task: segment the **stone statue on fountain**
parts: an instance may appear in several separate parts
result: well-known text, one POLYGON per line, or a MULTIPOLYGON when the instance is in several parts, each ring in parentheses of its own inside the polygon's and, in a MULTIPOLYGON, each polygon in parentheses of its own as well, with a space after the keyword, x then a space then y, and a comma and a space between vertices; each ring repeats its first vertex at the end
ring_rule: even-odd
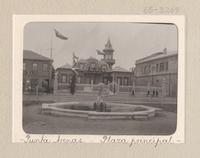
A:
POLYGON ((106 104, 103 100, 103 94, 105 86, 103 83, 99 83, 98 86, 99 89, 97 98, 93 105, 95 111, 102 112, 106 112, 106 104))

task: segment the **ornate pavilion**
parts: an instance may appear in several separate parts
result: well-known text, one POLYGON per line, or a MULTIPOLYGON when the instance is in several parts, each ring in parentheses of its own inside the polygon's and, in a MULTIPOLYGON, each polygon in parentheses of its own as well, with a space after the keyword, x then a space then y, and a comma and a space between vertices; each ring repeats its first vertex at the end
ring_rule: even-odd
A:
POLYGON ((58 80, 58 84, 62 85, 61 87, 70 83, 71 79, 72 76, 74 72, 73 70, 76 70, 77 74, 77 84, 91 84, 93 85, 101 83, 107 84, 113 82, 114 82, 121 86, 131 86, 133 81, 133 72, 127 70, 119 66, 117 66, 113 68, 113 66, 115 63, 115 59, 113 58, 114 50, 110 41, 110 39, 108 39, 104 49, 101 51, 97 50, 97 54, 102 56, 102 57, 101 61, 93 57, 90 57, 86 59, 80 59, 74 55, 73 56, 73 65, 66 64, 56 69, 58 80))

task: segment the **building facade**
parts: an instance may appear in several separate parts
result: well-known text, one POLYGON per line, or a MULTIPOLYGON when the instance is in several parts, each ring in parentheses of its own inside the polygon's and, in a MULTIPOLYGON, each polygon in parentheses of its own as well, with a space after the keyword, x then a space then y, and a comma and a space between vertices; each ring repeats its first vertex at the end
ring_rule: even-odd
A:
POLYGON ((134 71, 135 75, 135 85, 139 86, 143 86, 147 87, 146 90, 148 94, 150 94, 160 96, 166 96, 173 97, 177 96, 177 83, 178 63, 178 54, 175 52, 169 52, 169 53, 165 51, 163 52, 159 52, 146 57, 138 60, 137 59, 134 71))
POLYGON ((52 67, 53 60, 50 59, 32 51, 28 50, 24 50, 23 53, 23 92, 26 93, 46 92, 50 92, 52 90, 53 80, 53 65, 52 67))
POLYGON ((58 77, 58 84, 60 88, 67 88, 70 83, 71 78, 73 74, 73 68, 77 73, 77 84, 84 85, 96 85, 100 83, 104 83, 106 85, 110 83, 114 83, 114 82, 121 86, 128 86, 132 85, 133 72, 125 69, 118 66, 114 68, 113 67, 114 63, 115 65, 115 60, 113 56, 114 54, 114 49, 113 49, 109 38, 106 44, 105 43, 105 48, 101 51, 97 50, 97 54, 102 56, 102 57, 101 61, 93 57, 90 57, 86 59, 79 59, 75 62, 74 62, 72 66, 68 64, 63 65, 63 66, 57 68, 56 70, 58 77))

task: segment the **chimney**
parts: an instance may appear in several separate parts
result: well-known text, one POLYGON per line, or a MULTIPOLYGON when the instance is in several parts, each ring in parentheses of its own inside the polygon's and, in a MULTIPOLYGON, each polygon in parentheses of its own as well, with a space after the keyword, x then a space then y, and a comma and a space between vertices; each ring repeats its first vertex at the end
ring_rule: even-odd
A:
POLYGON ((164 54, 167 54, 167 48, 164 48, 163 51, 164 54))

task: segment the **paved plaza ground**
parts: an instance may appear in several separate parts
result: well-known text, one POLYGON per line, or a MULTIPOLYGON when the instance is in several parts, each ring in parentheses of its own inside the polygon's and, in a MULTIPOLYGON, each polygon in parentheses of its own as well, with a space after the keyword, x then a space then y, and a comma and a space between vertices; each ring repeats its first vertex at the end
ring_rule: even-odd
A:
POLYGON ((35 134, 98 134, 103 135, 107 134, 130 135, 167 135, 171 134, 175 131, 176 127, 176 122, 177 118, 176 111, 176 99, 174 98, 157 98, 141 98, 129 96, 110 96, 105 98, 106 103, 113 102, 135 104, 141 104, 149 106, 163 107, 164 110, 158 113, 156 117, 149 120, 91 120, 80 118, 57 116, 45 115, 41 113, 41 104, 45 102, 55 102, 84 101, 93 101, 97 98, 92 95, 77 95, 79 94, 73 96, 69 95, 56 95, 58 96, 50 95, 42 95, 38 96, 30 95, 25 95, 23 98, 24 101, 23 106, 23 127, 25 132, 35 134))

